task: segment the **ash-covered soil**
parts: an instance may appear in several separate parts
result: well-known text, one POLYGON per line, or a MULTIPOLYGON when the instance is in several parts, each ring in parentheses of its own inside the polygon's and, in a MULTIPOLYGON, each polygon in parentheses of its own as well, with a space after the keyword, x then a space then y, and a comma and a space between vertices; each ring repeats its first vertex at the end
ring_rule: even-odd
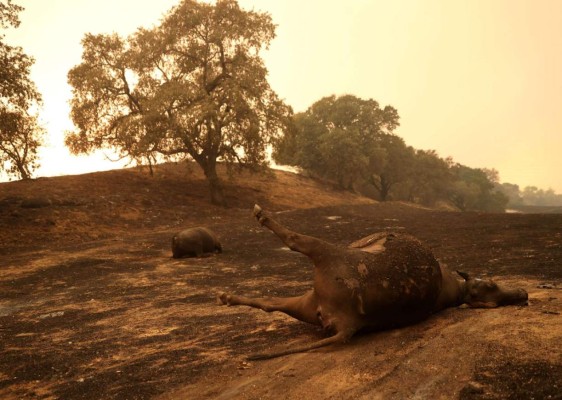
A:
POLYGON ((51 202, 38 208, 21 208, 21 201, 32 197, 28 185, 45 182, 0 184, 0 351, 0 399, 455 399, 562 399, 562 214, 487 214, 435 211, 398 203, 378 204, 334 192, 319 205, 320 193, 292 187, 284 174, 260 178, 267 187, 245 180, 247 188, 232 183, 228 191, 236 206, 225 210, 205 203, 205 188, 191 191, 173 176, 154 179, 130 170, 120 182, 121 171, 96 175, 96 184, 83 184, 83 177, 50 179, 44 187, 36 184, 34 192, 51 202), (526 288, 530 295, 530 306, 489 309, 450 308, 415 326, 359 335, 346 344, 265 361, 247 362, 244 356, 268 349, 315 341, 325 336, 321 330, 278 313, 269 314, 251 308, 218 306, 215 297, 218 292, 227 291, 248 296, 295 296, 311 287, 311 263, 303 256, 285 249, 279 239, 255 222, 251 210, 254 200, 279 213, 274 216, 293 230, 345 245, 371 233, 390 228, 415 235, 433 251, 441 263, 479 276, 493 276, 498 283, 526 288), (170 241, 174 232, 197 224, 214 229, 223 243, 224 253, 197 259, 171 259, 170 241), (175 188, 170 194, 163 193, 170 184, 175 188), (295 203, 289 202, 294 189, 295 203))

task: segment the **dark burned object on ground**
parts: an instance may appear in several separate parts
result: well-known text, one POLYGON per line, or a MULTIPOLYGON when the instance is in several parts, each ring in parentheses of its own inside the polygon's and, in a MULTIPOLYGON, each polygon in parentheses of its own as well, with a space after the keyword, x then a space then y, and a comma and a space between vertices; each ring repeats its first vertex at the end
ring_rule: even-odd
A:
POLYGON ((472 307, 494 307, 513 304, 526 304, 528 296, 525 290, 501 288, 491 280, 474 279, 459 271, 462 280, 439 264, 431 252, 412 236, 385 232, 376 233, 354 242, 348 248, 337 246, 316 238, 291 231, 267 215, 256 205, 253 213, 261 225, 265 226, 278 236, 290 249, 304 254, 310 258, 314 265, 314 288, 301 296, 286 298, 250 298, 223 293, 218 296, 219 302, 228 306, 245 305, 268 311, 280 311, 302 321, 321 326, 326 330, 333 332, 332 336, 308 345, 260 354, 252 355, 249 359, 265 359, 309 350, 339 342, 346 342, 360 329, 386 329, 415 323, 444 308, 466 304, 472 307))
POLYGON ((172 242, 172 248, 173 258, 190 257, 199 257, 207 253, 222 253, 222 246, 214 232, 207 228, 199 227, 187 229, 174 235, 172 242))

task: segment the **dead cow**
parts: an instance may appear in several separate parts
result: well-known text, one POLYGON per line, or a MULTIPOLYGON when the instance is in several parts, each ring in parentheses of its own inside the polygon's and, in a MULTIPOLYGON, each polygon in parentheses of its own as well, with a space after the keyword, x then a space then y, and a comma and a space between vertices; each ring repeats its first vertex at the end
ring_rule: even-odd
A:
POLYGON ((206 253, 222 253, 222 247, 215 233, 209 229, 201 227, 196 227, 194 228, 186 229, 174 235, 172 241, 172 250, 173 258, 190 257, 199 257, 206 253))
POLYGON ((374 234, 353 243, 347 248, 331 244, 322 240, 293 232, 265 214, 257 204, 254 208, 254 215, 260 224, 268 228, 280 238, 290 249, 304 254, 310 258, 314 265, 313 289, 301 296, 286 298, 250 298, 223 293, 218 296, 219 303, 231 306, 246 305, 269 312, 280 311, 302 321, 321 326, 334 335, 317 342, 280 351, 253 355, 249 359, 265 359, 309 350, 339 342, 346 342, 360 329, 386 329, 410 324, 419 321, 444 308, 466 304, 473 307, 493 307, 514 304, 526 304, 528 296, 525 290, 501 288, 491 280, 473 279, 463 272, 461 280, 439 264, 431 252, 412 236, 385 232, 374 234))

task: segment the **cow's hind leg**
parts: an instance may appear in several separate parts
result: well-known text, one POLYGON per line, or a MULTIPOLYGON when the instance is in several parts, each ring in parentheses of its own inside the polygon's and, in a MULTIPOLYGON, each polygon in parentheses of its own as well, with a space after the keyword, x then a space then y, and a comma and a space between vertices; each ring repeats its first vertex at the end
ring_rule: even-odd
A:
POLYGON ((317 325, 322 325, 318 317, 317 310, 318 307, 314 293, 312 290, 302 296, 283 298, 278 297, 264 298, 251 298, 224 293, 218 294, 218 300, 220 304, 231 306, 245 305, 268 312, 278 311, 286 314, 301 321, 317 325))
POLYGON ((256 205, 254 207, 253 213, 260 224, 268 228, 280 238, 290 249, 304 254, 314 259, 314 256, 320 254, 325 254, 334 246, 318 238, 297 233, 288 229, 275 220, 270 217, 262 210, 260 206, 256 205))
MULTIPOLYGON (((282 312, 302 321, 322 326, 322 322, 318 315, 318 305, 313 291, 311 290, 302 296, 286 298, 251 298, 223 293, 218 296, 218 301, 222 304, 231 306, 244 305, 260 309, 267 312, 277 311, 282 312)), ((341 324, 334 326, 329 325, 336 333, 332 336, 310 344, 285 349, 276 351, 254 354, 247 357, 250 360, 268 359, 296 353, 304 352, 337 343, 343 343, 350 339, 357 330, 355 326, 336 326, 341 324)))
POLYGON ((307 345, 304 345, 291 348, 288 348, 284 350, 274 351, 254 354, 247 357, 248 360, 254 360, 269 359, 287 355, 292 354, 304 352, 337 343, 344 343, 348 341, 353 335, 357 331, 353 329, 354 330, 347 330, 338 332, 332 336, 307 345))

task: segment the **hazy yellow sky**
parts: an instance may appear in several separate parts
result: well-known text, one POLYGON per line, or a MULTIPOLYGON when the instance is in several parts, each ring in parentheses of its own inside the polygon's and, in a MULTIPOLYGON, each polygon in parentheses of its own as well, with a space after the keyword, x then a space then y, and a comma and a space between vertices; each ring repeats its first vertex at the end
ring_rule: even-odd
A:
MULTIPOLYGON (((277 36, 264 58, 270 72, 269 81, 278 94, 297 111, 302 111, 325 95, 350 93, 363 98, 374 98, 383 105, 390 104, 399 110, 401 125, 396 132, 415 148, 437 150, 439 154, 471 167, 498 168, 502 181, 553 189, 562 194, 562 0, 238 0, 243 7, 270 12, 277 27, 277 36)), ((50 133, 50 145, 43 153, 42 168, 37 175, 78 173, 99 168, 115 168, 114 164, 101 166, 99 157, 77 159, 68 155, 63 145, 63 131, 72 128, 68 119, 70 92, 66 79, 67 71, 81 61, 80 41, 86 32, 117 32, 126 36, 138 27, 154 25, 178 0, 141 1, 137 0, 13 0, 25 7, 20 28, 8 31, 7 39, 10 44, 19 45, 37 60, 31 75, 45 99, 43 120, 50 133)))

